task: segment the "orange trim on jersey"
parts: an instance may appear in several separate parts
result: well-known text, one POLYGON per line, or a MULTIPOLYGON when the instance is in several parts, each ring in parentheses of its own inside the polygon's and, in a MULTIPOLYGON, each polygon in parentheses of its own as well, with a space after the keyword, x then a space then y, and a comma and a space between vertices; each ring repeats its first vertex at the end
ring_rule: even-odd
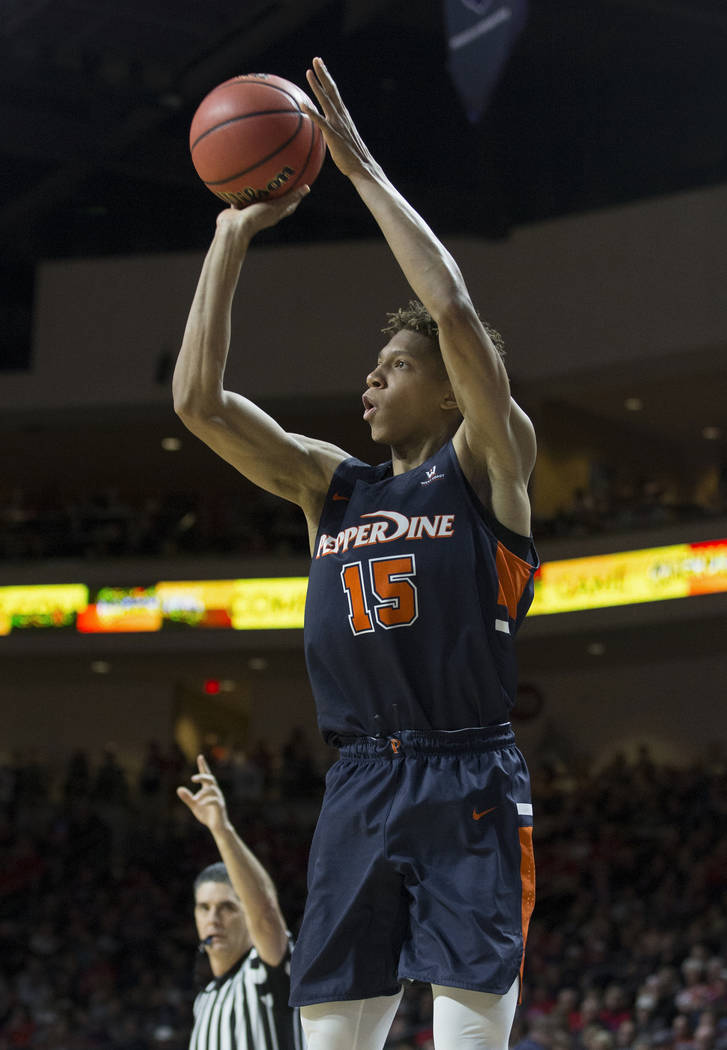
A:
POLYGON ((505 547, 498 541, 496 556, 496 567, 498 578, 498 604, 505 606, 511 619, 517 619, 517 609, 519 601, 533 574, 533 566, 516 555, 505 547))
POLYGON ((520 1002, 522 997, 522 987, 525 951, 530 920, 535 902, 535 886, 536 886, 534 857, 532 840, 533 826, 520 826, 519 831, 519 836, 521 851, 521 865, 520 869, 522 894, 521 916, 523 940, 523 953, 520 968, 520 1002))

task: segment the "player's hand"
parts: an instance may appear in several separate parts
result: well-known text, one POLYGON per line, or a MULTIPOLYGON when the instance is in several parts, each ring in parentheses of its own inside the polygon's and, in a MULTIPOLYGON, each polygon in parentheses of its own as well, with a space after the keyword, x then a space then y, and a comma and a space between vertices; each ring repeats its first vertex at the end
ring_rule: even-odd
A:
POLYGON ((241 207, 230 206, 217 216, 217 229, 227 227, 239 232, 242 236, 248 239, 264 228, 272 227, 295 212, 301 200, 310 192, 309 186, 305 185, 280 197, 267 201, 260 201, 241 207))
POLYGON ((306 73, 307 80, 322 110, 322 115, 313 108, 302 103, 301 108, 317 125, 324 136, 332 159, 342 173, 348 176, 369 171, 375 164, 373 158, 361 137, 342 99, 335 83, 322 60, 318 57, 313 59, 312 66, 306 73))
POLYGON ((224 829, 229 824, 224 796, 203 755, 199 755, 197 759, 198 773, 192 776, 191 780, 199 785, 199 790, 194 794, 186 787, 177 787, 177 795, 186 804, 198 821, 207 827, 213 834, 224 829))

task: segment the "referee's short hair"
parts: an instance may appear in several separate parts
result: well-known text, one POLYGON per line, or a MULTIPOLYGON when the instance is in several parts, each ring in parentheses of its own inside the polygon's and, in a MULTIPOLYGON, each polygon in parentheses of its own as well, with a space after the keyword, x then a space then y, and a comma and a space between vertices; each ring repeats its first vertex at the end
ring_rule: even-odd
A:
POLYGON ((232 885, 226 866, 221 862, 217 862, 204 868, 197 876, 194 882, 193 888, 195 895, 199 886, 203 883, 210 882, 226 883, 232 885))

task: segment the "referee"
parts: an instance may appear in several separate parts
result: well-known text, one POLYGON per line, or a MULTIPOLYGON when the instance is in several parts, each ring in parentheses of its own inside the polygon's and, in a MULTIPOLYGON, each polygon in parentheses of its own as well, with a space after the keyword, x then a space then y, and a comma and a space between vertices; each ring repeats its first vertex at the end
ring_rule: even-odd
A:
POLYGON ((194 1025, 190 1040, 190 1050, 302 1050, 304 1045, 298 1012, 289 1007, 291 938, 280 910, 274 884, 261 864, 240 838, 229 820, 223 793, 202 754, 197 758, 198 772, 191 779, 199 786, 195 795, 187 787, 178 787, 177 794, 197 819, 211 831, 223 862, 205 868, 194 881, 195 919, 200 946, 208 955, 213 978, 198 994, 194 1004, 194 1025))

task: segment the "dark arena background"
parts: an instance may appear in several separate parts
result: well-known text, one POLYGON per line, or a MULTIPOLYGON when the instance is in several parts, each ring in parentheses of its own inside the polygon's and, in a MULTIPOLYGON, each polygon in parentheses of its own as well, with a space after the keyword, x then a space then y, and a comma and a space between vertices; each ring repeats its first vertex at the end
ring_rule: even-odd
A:
MULTIPOLYGON (((497 67, 485 31, 475 69, 497 70, 479 114, 468 112, 445 27, 454 5, 428 0, 3 0, 0 42, 0 1050, 180 1050, 188 1044, 194 988, 204 976, 192 922, 191 879, 214 855, 213 844, 174 795, 203 749, 227 791, 233 821, 276 878, 289 927, 297 929, 305 897, 305 864, 330 753, 317 734, 299 630, 308 557, 298 509, 258 492, 184 430, 171 408, 171 374, 199 269, 220 206, 194 173, 187 146, 190 119, 205 92, 236 73, 273 72, 302 85, 312 56, 323 55, 375 157, 457 257, 477 306, 505 335, 513 392, 535 422, 540 452, 532 486, 535 538, 542 561, 532 613, 519 636, 520 690, 512 721, 532 772, 538 892, 512 1045, 533 1050, 727 1050, 727 295, 727 4, 721 0, 541 0, 460 4, 474 20, 526 18, 497 67)), ((379 456, 359 418, 362 383, 380 345, 383 314, 406 300, 409 291, 363 205, 329 160, 295 217, 256 238, 237 305, 227 385, 256 399, 289 429, 326 438, 367 460, 379 456)), ((387 1046, 431 1047, 431 995, 409 987, 387 1046)))

